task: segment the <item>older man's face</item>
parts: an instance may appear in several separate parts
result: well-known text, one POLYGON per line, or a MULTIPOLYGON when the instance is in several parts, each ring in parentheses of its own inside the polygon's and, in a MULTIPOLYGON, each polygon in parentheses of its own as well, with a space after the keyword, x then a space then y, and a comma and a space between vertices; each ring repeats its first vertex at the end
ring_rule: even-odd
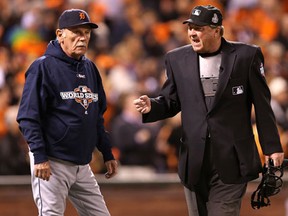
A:
POLYGON ((88 46, 91 34, 91 27, 87 25, 86 25, 74 27, 69 28, 60 30, 59 35, 56 31, 58 38, 58 39, 64 52, 69 56, 73 58, 78 59, 85 54, 88 48, 88 46))

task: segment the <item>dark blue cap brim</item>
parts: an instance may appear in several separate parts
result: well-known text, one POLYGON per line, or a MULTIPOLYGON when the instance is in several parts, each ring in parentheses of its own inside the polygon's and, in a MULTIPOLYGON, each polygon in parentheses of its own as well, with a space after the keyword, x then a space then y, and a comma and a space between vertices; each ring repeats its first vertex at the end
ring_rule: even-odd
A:
POLYGON ((94 29, 98 28, 98 25, 94 23, 88 22, 82 22, 84 23, 76 24, 77 25, 64 26, 58 27, 61 29, 65 28, 69 28, 79 26, 88 25, 92 28, 94 29))

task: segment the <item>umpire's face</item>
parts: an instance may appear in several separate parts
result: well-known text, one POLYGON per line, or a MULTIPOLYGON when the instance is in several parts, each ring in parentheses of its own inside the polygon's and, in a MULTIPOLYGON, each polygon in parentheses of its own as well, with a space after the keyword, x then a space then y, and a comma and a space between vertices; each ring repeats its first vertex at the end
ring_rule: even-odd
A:
POLYGON ((219 49, 221 42, 220 27, 218 26, 200 26, 190 23, 188 25, 188 36, 194 51, 198 53, 211 53, 215 52, 219 49))
POLYGON ((57 38, 63 50, 68 56, 73 58, 78 59, 85 54, 88 48, 88 44, 90 39, 91 31, 91 27, 87 25, 80 25, 82 26, 78 26, 64 29, 58 29, 56 30, 57 38))

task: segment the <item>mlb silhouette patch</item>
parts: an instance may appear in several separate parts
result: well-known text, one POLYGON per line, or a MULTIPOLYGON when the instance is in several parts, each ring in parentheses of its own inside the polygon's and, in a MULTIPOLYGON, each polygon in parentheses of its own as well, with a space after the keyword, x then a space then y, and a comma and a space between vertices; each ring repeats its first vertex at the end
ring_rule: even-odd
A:
POLYGON ((194 9, 192 13, 193 15, 200 16, 201 10, 197 9, 194 9))
POLYGON ((236 86, 232 88, 232 94, 235 95, 239 95, 244 93, 244 88, 241 84, 241 86, 236 86))

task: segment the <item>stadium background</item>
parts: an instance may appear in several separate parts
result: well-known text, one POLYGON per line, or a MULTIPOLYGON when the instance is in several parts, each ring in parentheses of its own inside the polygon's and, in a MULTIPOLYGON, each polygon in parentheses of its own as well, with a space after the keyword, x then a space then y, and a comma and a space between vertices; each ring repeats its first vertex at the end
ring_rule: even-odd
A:
MULTIPOLYGON (((165 78, 164 61, 165 52, 188 43, 187 28, 182 23, 189 15, 193 6, 200 4, 212 4, 220 8, 224 16, 225 39, 260 45, 265 57, 265 75, 272 94, 272 103, 287 159, 288 126, 288 0, 282 0, 133 0, 0 0, 0 177, 0 216, 14 216, 37 215, 29 185, 29 165, 27 155, 27 146, 19 132, 15 119, 24 83, 24 73, 33 60, 42 55, 49 41, 55 38, 55 30, 57 26, 57 19, 63 10, 70 8, 81 8, 88 12, 92 21, 100 26, 92 34, 87 56, 94 61, 100 71, 108 100, 108 109, 105 115, 105 123, 115 145, 113 150, 120 163, 120 173, 112 182, 102 178, 103 166, 100 155, 96 150, 91 165, 101 187, 107 203, 113 216, 122 215, 182 215, 187 215, 183 191, 176 174, 177 168, 177 146, 179 138, 179 115, 171 119, 151 124, 142 125, 140 115, 136 113, 131 101, 141 94, 156 95, 165 78), (130 122, 125 117, 129 116, 130 122)), ((286 181, 280 194, 272 198, 272 206, 256 211, 251 209, 249 199, 252 191, 256 189, 258 181, 250 183, 244 200, 241 216, 285 215, 286 189, 286 181)), ((75 215, 75 211, 68 202, 67 215, 71 216, 75 215)))

